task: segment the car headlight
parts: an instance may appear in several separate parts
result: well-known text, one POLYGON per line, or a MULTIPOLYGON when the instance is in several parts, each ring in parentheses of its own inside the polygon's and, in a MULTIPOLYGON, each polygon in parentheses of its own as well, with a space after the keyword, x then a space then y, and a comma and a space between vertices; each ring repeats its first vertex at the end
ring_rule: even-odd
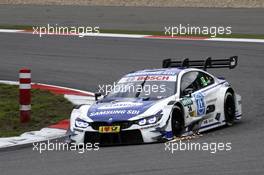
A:
POLYGON ((146 124, 147 122, 147 120, 146 119, 142 119, 138 121, 138 124, 141 126, 146 124))
POLYGON ((163 114, 162 115, 162 111, 160 111, 156 114, 151 116, 138 120, 137 124, 141 126, 144 126, 145 125, 157 123, 161 118, 163 114))
POLYGON ((81 128, 87 128, 89 125, 89 123, 79 118, 78 117, 75 121, 75 126, 81 128))

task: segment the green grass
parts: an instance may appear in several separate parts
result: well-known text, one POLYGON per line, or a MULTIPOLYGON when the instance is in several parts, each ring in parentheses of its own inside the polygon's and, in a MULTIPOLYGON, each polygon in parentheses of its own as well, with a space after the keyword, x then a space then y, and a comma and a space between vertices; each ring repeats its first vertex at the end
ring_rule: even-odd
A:
POLYGON ((0 23, 0 29, 10 29, 25 30, 32 30, 32 27, 34 26, 26 25, 9 25, 5 24, 1 25, 0 23))
MULTIPOLYGON (((165 36, 164 31, 150 31, 132 30, 128 30, 110 29, 102 29, 101 28, 100 33, 106 33, 125 34, 132 34, 151 35, 156 35, 165 36)), ((256 39, 264 39, 264 34, 244 34, 232 33, 234 34, 226 35, 217 35, 216 38, 239 38, 256 39)), ((0 29, 15 29, 28 30, 32 30, 32 27, 34 26, 26 25, 16 25, 0 24, 0 29)), ((210 37, 210 35, 176 35, 179 36, 199 36, 210 37)), ((167 36, 169 36, 168 34, 167 36)))
POLYGON ((32 90, 32 103, 31 120, 29 123, 25 123, 21 124, 19 117, 19 105, 18 101, 19 93, 18 86, 0 84, 0 137, 17 136, 24 132, 28 131, 37 130, 55 123, 59 121, 70 117, 70 113, 73 107, 73 105, 69 102, 61 95, 55 95, 47 91, 39 90, 32 90))

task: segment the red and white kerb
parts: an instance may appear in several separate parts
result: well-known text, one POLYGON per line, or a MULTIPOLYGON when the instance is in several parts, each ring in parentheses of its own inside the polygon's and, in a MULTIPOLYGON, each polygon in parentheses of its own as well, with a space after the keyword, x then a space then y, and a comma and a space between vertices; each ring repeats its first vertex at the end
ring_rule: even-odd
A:
POLYGON ((19 76, 19 93, 20 111, 20 122, 23 123, 30 121, 31 105, 31 70, 24 68, 22 69, 20 69, 19 76))

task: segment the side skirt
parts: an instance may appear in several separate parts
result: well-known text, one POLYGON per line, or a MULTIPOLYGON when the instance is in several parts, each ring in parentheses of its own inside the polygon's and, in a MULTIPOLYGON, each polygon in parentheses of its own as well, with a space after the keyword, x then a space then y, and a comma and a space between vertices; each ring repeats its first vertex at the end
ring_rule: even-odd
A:
MULTIPOLYGON (((199 132, 203 132, 219 127, 223 126, 227 123, 223 122, 214 122, 216 123, 211 123, 202 127, 200 127, 199 132)), ((186 132, 181 135, 183 136, 188 136, 194 134, 193 131, 186 131, 186 132)))

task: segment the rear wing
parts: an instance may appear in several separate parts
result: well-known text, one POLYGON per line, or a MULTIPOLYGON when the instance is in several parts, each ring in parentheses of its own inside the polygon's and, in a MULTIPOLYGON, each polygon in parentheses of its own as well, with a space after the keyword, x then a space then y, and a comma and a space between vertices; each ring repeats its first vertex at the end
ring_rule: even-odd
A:
POLYGON ((177 67, 186 68, 197 68, 201 69, 206 70, 209 68, 226 68, 233 69, 237 66, 238 62, 238 56, 231 56, 230 58, 224 59, 213 59, 210 57, 204 60, 190 60, 187 58, 182 61, 174 61, 170 59, 164 59, 163 62, 162 67, 165 68, 177 67))

